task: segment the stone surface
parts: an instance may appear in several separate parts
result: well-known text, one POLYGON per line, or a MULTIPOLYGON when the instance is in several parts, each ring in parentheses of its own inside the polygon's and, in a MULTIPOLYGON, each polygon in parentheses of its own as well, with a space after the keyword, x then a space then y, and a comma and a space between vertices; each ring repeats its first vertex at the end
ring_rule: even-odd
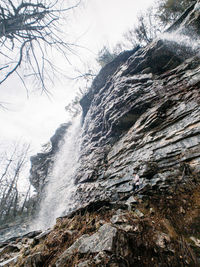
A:
POLYGON ((37 235, 34 237, 35 238, 33 239, 38 241, 43 239, 50 233, 51 233, 52 230, 50 229, 45 230, 47 231, 39 232, 41 233, 37 235))
POLYGON ((82 253, 92 252, 94 253, 102 251, 108 251, 112 252, 113 249, 114 239, 116 235, 117 231, 117 229, 108 224, 103 224, 105 225, 101 226, 97 233, 96 233, 89 237, 84 240, 86 241, 82 243, 79 248, 79 252, 82 253))
POLYGON ((87 260, 87 261, 82 262, 75 266, 76 267, 88 267, 92 266, 91 263, 92 265, 91 261, 87 260))
POLYGON ((167 243, 171 242, 170 241, 170 239, 169 235, 168 235, 164 233, 161 232, 157 233, 157 236, 156 245, 164 249, 165 248, 167 247, 167 243))
POLYGON ((22 236, 22 238, 34 238, 42 234, 42 231, 40 230, 36 230, 38 231, 32 231, 27 233, 22 236))
POLYGON ((194 242, 195 246, 200 247, 200 239, 194 237, 190 237, 190 239, 194 242))
POLYGON ((125 204, 129 205, 136 204, 138 202, 137 199, 132 196, 130 196, 125 203, 125 204))
MULTIPOLYGON (((94 202, 107 200, 116 201, 121 198, 131 196, 132 193, 145 195, 157 190, 165 192, 170 190, 186 179, 192 179, 191 173, 200 174, 200 96, 200 58, 199 51, 193 45, 193 38, 188 42, 179 42, 179 38, 175 38, 177 34, 191 33, 198 34, 199 16, 199 3, 190 7, 173 26, 167 30, 168 38, 166 36, 156 40, 145 47, 122 53, 112 62, 105 66, 95 78, 89 91, 80 101, 83 111, 82 126, 83 130, 81 146, 80 163, 80 168, 76 170, 75 179, 77 186, 76 194, 72 196, 75 201, 74 210, 94 202), (139 189, 135 190, 133 178, 136 173, 139 177, 139 189)), ((51 169, 60 141, 69 125, 63 125, 52 140, 52 147, 45 153, 41 153, 32 158, 31 181, 39 193, 46 182, 46 178, 51 169)))
POLYGON ((144 217, 144 214, 138 209, 137 208, 134 212, 134 214, 135 216, 140 218, 144 217))
POLYGON ((28 256, 24 264, 24 267, 41 267, 45 266, 43 264, 43 257, 41 253, 39 252, 36 253, 32 255, 28 256))
MULTIPOLYGON (((92 263, 96 266, 102 266, 102 260, 103 262, 108 261, 110 261, 110 253, 114 253, 116 249, 115 245, 114 244, 118 238, 118 229, 114 227, 109 224, 103 224, 105 225, 101 226, 97 232, 90 236, 86 235, 84 235, 80 238, 60 256, 59 260, 56 263, 56 267, 58 267, 65 266, 69 261, 71 257, 74 253, 78 253, 82 255, 97 254, 92 261, 85 261, 79 264, 82 266, 81 264, 88 266, 93 266, 92 263)), ((122 234, 121 233, 121 238, 124 238, 122 234)), ((126 248, 124 244, 124 251, 125 249, 126 248)), ((128 230, 128 225, 127 228, 128 230)))
POLYGON ((107 251, 112 252, 114 239, 117 233, 117 229, 108 224, 105 224, 99 228, 98 232, 90 236, 88 235, 84 235, 79 239, 61 255, 60 259, 56 262, 56 267, 60 267, 64 265, 69 256, 76 252, 84 254, 87 253, 94 253, 102 251, 107 251))
POLYGON ((128 219, 126 217, 126 213, 122 213, 118 215, 113 215, 111 219, 111 221, 113 224, 117 224, 126 223, 128 222, 128 219))
POLYGON ((18 255, 14 257, 5 261, 1 262, 0 261, 0 266, 8 267, 11 266, 15 266, 17 263, 19 255, 18 257, 18 255))
MULTIPOLYGON (((200 94, 199 90, 200 84, 199 74, 200 70, 200 59, 198 51, 181 43, 164 39, 155 41, 146 47, 136 51, 110 76, 105 78, 105 82, 98 86, 94 83, 89 93, 90 103, 81 102, 84 112, 83 137, 80 160, 81 166, 76 175, 76 182, 78 186, 77 199, 82 204, 99 198, 103 199, 108 198, 115 200, 122 196, 132 194, 134 185, 133 173, 138 173, 140 180, 139 192, 145 193, 157 189, 165 192, 169 187, 176 186, 177 177, 190 177, 191 172, 200 173, 200 94), (188 168, 190 172, 187 176, 188 168)), ((192 7, 185 15, 180 25, 188 25, 189 18, 193 18, 194 12, 192 7)))

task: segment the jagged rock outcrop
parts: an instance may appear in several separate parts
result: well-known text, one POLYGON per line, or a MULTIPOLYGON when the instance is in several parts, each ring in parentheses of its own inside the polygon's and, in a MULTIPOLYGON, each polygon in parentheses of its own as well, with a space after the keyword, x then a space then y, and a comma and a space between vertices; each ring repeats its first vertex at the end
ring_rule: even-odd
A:
MULTIPOLYGON (((200 110, 199 105, 200 59, 196 56, 185 60, 178 58, 183 62, 174 68, 163 71, 161 66, 170 68, 170 62, 174 56, 167 57, 158 68, 159 74, 147 63, 155 58, 154 65, 156 69, 156 60, 160 65, 162 60, 159 55, 151 54, 150 58, 146 59, 146 53, 150 53, 157 47, 162 54, 164 49, 170 49, 159 41, 132 56, 128 61, 107 83, 107 88, 103 87, 94 97, 93 101, 84 122, 84 139, 82 147, 82 168, 79 172, 77 178, 77 183, 83 183, 91 187, 92 183, 97 187, 102 186, 106 190, 112 188, 120 192, 119 184, 127 184, 133 180, 133 173, 137 172, 141 180, 141 185, 149 184, 153 186, 160 182, 165 187, 176 182, 178 177, 182 177, 184 170, 188 169, 183 175, 189 175, 191 169, 199 174, 200 168, 200 130, 199 125, 200 110), (137 65, 138 56, 143 61, 148 61, 143 66, 144 69, 151 68, 151 72, 147 74, 141 74, 142 69, 140 61, 137 65)), ((82 192, 86 192, 85 191, 82 184, 82 192)), ((102 189, 100 189, 101 193, 99 193, 102 197, 102 189)))
MULTIPOLYGON (((75 179, 77 186, 77 194, 73 196, 78 208, 93 201, 107 199, 115 200, 124 195, 131 194, 134 185, 133 176, 138 175, 140 179, 140 189, 144 192, 158 187, 162 190, 170 190, 171 187, 176 186, 178 181, 184 179, 189 179, 192 172, 199 174, 200 168, 200 149, 199 145, 200 137, 200 124, 199 120, 200 110, 199 105, 200 99, 199 95, 200 77, 200 56, 198 48, 198 33, 200 16, 199 1, 188 9, 178 21, 166 31, 171 34, 170 39, 165 35, 144 48, 137 47, 133 50, 122 53, 112 62, 105 66, 94 80, 90 90, 80 101, 83 111, 83 129, 80 160, 80 167, 77 171, 75 179), (196 36, 190 43, 179 42, 178 35, 181 41, 185 33, 189 30, 191 35, 196 36), (192 41, 196 43, 194 47, 192 41)), ((32 163, 30 180, 38 192, 42 191, 47 176, 51 169, 55 154, 58 149, 58 142, 69 125, 62 126, 55 136, 51 152, 41 153, 31 159, 32 163)))
MULTIPOLYGON (((170 192, 175 187, 183 181, 193 179, 193 174, 198 176, 200 172, 200 97, 199 93, 200 81, 200 56, 198 46, 199 39, 198 35, 200 15, 199 2, 191 6, 175 24, 166 31, 171 34, 170 39, 165 35, 161 38, 156 40, 144 48, 138 48, 121 54, 115 60, 104 67, 94 81, 89 91, 80 101, 83 111, 83 129, 80 158, 80 167, 76 173, 75 181, 78 187, 74 196, 75 208, 79 208, 91 202, 99 200, 108 200, 115 201, 122 197, 132 194, 135 176, 139 176, 140 194, 150 194, 152 190, 157 189, 170 192), (177 35, 182 38, 188 29, 195 38, 191 39, 191 43, 179 42, 177 35), (177 39, 172 42, 173 36, 177 39), (192 42, 196 43, 194 47, 192 42), (172 30, 176 30, 175 34, 172 30)), ((51 169, 55 154, 58 150, 58 143, 69 126, 68 124, 60 128, 52 141, 52 149, 46 153, 40 153, 31 159, 32 163, 30 180, 38 192, 42 191, 47 176, 51 169)))
POLYGON ((121 65, 132 55, 141 47, 139 46, 137 46, 133 49, 128 51, 124 51, 113 60, 100 70, 99 74, 96 76, 89 91, 80 101, 80 103, 82 107, 83 112, 83 116, 84 118, 89 109, 94 96, 94 94, 98 93, 98 92, 100 88, 104 87, 107 81, 116 71, 119 67, 121 65))
MULTIPOLYGON (((115 200, 121 196, 131 193, 134 183, 133 179, 135 174, 139 175, 141 192, 157 189, 170 191, 179 181, 190 179, 192 173, 200 174, 200 93, 200 57, 199 50, 188 44, 182 43, 177 40, 172 41, 173 32, 169 41, 165 38, 156 40, 146 47, 138 50, 123 64, 121 64, 112 76, 105 76, 104 84, 100 86, 94 83, 90 92, 81 101, 85 115, 83 125, 83 136, 81 156, 81 166, 75 179, 78 186, 78 199, 82 205, 97 199, 105 199, 110 198, 115 200)), ((194 29, 193 34, 196 34, 194 23, 194 17, 198 26, 199 20, 198 2, 185 16, 181 24, 182 30, 184 25, 194 29)))

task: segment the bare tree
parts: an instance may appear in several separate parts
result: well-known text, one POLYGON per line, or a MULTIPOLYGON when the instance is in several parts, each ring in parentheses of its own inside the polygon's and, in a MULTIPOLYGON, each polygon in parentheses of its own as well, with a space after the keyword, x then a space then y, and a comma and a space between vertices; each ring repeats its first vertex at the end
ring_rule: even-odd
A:
POLYGON ((70 115, 71 119, 75 117, 81 113, 82 109, 80 105, 80 101, 83 96, 90 90, 91 85, 99 70, 99 67, 97 63, 92 64, 88 62, 83 64, 81 69, 80 69, 76 67, 74 70, 75 76, 73 77, 68 77, 68 79, 69 79, 75 83, 76 88, 79 88, 76 92, 74 97, 70 103, 65 106, 65 110, 67 111, 68 115, 70 115))
POLYGON ((163 32, 165 28, 178 19, 178 18, 182 13, 187 8, 196 1, 194 0, 160 0, 162 1, 157 1, 157 3, 146 10, 142 12, 138 15, 136 24, 128 31, 124 33, 124 37, 126 41, 130 46, 134 47, 139 44, 140 45, 146 45, 156 38, 159 33, 163 32))
POLYGON ((53 0, 54 1, 44 0, 0 0, 0 63, 0 74, 1 72, 0 84, 7 80, 13 73, 17 74, 25 85, 24 81, 24 77, 34 77, 40 82, 41 88, 45 91, 47 91, 45 82, 46 78, 51 79, 52 74, 49 74, 49 69, 54 70, 55 68, 52 62, 47 56, 49 49, 50 51, 53 47, 67 59, 66 51, 72 52, 74 44, 65 42, 60 28, 60 24, 63 18, 66 17, 66 12, 78 6, 80 2, 79 0, 74 0, 75 4, 66 7, 66 2, 69 3, 69 1, 53 0), (19 68, 22 64, 24 62, 24 76, 19 72, 19 68))
POLYGON ((114 51, 111 51, 111 50, 108 46, 104 45, 102 49, 98 52, 98 56, 96 60, 97 60, 98 64, 102 67, 103 67, 107 64, 111 62, 117 55, 114 51))
POLYGON ((30 186, 25 195, 24 202, 23 200, 22 208, 20 208, 20 202, 22 196, 18 189, 18 183, 20 178, 23 174, 28 159, 29 145, 24 145, 16 144, 12 152, 10 153, 4 153, 4 158, 1 162, 0 169, 1 176, 0 174, 0 221, 4 221, 7 217, 15 217, 20 210, 23 212, 26 203, 27 203, 30 190, 30 186))
POLYGON ((146 10, 140 13, 137 18, 137 24, 131 29, 125 33, 124 34, 124 38, 131 44, 133 48, 134 47, 139 44, 140 45, 145 45, 149 43, 154 39, 155 39, 160 32, 164 29, 164 25, 158 20, 157 12, 157 8, 155 7, 151 7, 146 10))
MULTIPOLYGON (((83 90, 80 86, 79 89, 77 91, 75 96, 71 102, 66 106, 65 105, 65 109, 71 117, 72 118, 74 118, 80 114, 81 114, 82 110, 81 105, 80 107, 80 102, 81 98, 85 95, 88 89, 87 87, 83 87, 83 90)), ((78 81, 80 79, 86 79, 86 83, 89 78, 90 80, 90 74, 88 78, 88 76, 86 72, 85 74, 81 74, 80 77, 77 77, 78 81)), ((93 77, 92 75, 91 77, 93 77)))
POLYGON ((158 13, 157 14, 159 18, 162 22, 164 25, 168 25, 172 23, 177 20, 180 15, 190 6, 196 2, 196 0, 163 0, 159 1, 158 13))

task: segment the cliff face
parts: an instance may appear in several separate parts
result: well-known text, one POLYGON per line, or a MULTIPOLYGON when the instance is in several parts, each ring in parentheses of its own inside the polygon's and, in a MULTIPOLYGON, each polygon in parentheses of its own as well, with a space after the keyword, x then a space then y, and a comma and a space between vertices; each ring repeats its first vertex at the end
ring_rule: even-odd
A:
MULTIPOLYGON (((200 20, 199 1, 186 11, 175 24, 170 27, 162 37, 144 48, 139 47, 121 54, 112 62, 105 66, 94 80, 89 92, 81 99, 80 103, 83 109, 82 136, 80 158, 81 166, 77 171, 75 179, 77 186, 77 193, 74 197, 78 208, 96 200, 115 199, 131 194, 134 184, 133 177, 137 174, 140 180, 140 189, 142 193, 158 188, 162 190, 170 190, 177 185, 178 181, 185 177, 189 178, 192 172, 199 174, 200 168, 200 149, 199 92, 200 78, 199 71, 200 67, 199 44, 199 27, 200 20), (184 36, 189 30, 190 36, 184 36)), ((52 167, 55 155, 58 150, 58 145, 69 125, 67 124, 58 129, 52 141, 52 149, 45 153, 40 153, 31 159, 32 163, 30 180, 40 194, 46 182, 46 178, 52 167)))
MULTIPOLYGON (((143 48, 139 48, 122 54, 102 70, 94 81, 90 91, 81 101, 83 112, 82 126, 83 130, 80 159, 81 164, 76 173, 75 181, 77 188, 74 198, 76 205, 76 210, 67 216, 58 219, 55 228, 41 234, 33 232, 31 236, 24 236, 14 242, 10 248, 8 243, 1 244, 2 248, 1 255, 5 255, 7 250, 15 248, 20 241, 21 248, 17 247, 19 253, 11 254, 10 266, 75 266, 79 267, 102 266, 118 267, 131 266, 199 266, 200 232, 199 226, 200 218, 200 188, 199 183, 200 171, 200 59, 198 38, 200 19, 199 0, 169 30, 176 29, 176 33, 171 33, 143 48), (189 42, 179 42, 184 32, 188 32, 188 28, 197 37, 189 42), (139 178, 139 188, 135 189, 135 177, 139 178)), ((44 153, 32 159, 32 182, 40 192, 48 171, 49 159, 53 161, 54 153, 48 152, 46 157, 44 153)))
MULTIPOLYGON (((85 115, 83 125, 83 137, 81 157, 81 166, 76 177, 79 192, 77 197, 82 205, 99 198, 103 200, 109 198, 113 200, 132 193, 133 178, 136 173, 140 180, 140 192, 149 194, 151 190, 159 189, 170 192, 183 179, 190 179, 192 173, 200 174, 200 97, 199 93, 200 81, 200 62, 199 51, 189 44, 179 43, 179 40, 169 41, 164 34, 163 39, 157 40, 146 47, 138 50, 132 55, 128 59, 124 64, 120 65, 113 75, 105 77, 103 86, 99 86, 94 83, 90 92, 81 101, 85 115)), ((199 16, 195 8, 184 19, 187 26, 194 24, 194 16, 199 21, 199 16)), ((171 33, 170 40, 177 37, 182 38, 181 32, 171 33)), ((183 21, 181 25, 183 32, 183 21)))

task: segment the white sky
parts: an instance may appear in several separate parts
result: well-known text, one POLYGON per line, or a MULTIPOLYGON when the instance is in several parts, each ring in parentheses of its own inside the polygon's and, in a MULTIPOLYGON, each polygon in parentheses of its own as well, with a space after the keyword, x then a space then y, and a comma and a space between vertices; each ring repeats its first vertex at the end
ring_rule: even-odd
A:
MULTIPOLYGON (((15 78, 11 78, 8 82, 0 86, 0 102, 4 101, 9 103, 9 110, 4 111, 0 109, 1 124, 0 145, 11 142, 19 138, 32 144, 32 148, 33 154, 39 151, 42 144, 46 143, 53 134, 59 125, 67 121, 67 115, 64 108, 67 104, 73 98, 75 90, 77 89, 75 84, 63 78, 63 81, 55 80, 55 88, 49 88, 53 96, 50 101, 46 95, 41 95, 40 92, 31 93, 28 99, 27 99, 25 90, 20 81, 15 78)), ((154 0, 142 0, 138 1, 130 0, 87 0, 85 6, 73 11, 73 16, 66 27, 66 31, 73 35, 78 39, 78 43, 90 50, 80 49, 79 54, 82 60, 91 61, 95 59, 97 53, 102 47, 105 44, 112 46, 120 40, 124 32, 134 24, 138 12, 152 4, 154 0)), ((66 63, 61 61, 60 68, 70 71, 70 66, 66 66, 66 63)), ((80 61, 72 56, 73 65, 80 65, 80 61)))

